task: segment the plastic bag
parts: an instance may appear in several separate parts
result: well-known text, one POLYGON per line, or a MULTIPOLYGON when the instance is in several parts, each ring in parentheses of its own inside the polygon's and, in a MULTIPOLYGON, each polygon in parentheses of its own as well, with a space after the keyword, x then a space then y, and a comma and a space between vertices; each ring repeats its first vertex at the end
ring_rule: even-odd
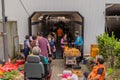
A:
POLYGON ((72 77, 73 80, 78 80, 78 76, 75 74, 73 74, 72 77))

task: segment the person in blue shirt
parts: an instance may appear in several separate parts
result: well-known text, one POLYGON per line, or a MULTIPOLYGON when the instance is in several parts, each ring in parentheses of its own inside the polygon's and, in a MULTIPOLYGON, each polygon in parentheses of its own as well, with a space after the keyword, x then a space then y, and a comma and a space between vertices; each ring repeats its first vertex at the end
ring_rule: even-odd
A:
POLYGON ((49 34, 48 36, 48 40, 51 50, 52 54, 51 57, 51 61, 53 57, 54 60, 56 58, 56 54, 54 53, 56 53, 56 49, 54 40, 53 39, 52 34, 49 34))
POLYGON ((76 46, 82 46, 83 44, 83 40, 81 36, 80 36, 76 33, 75 32, 76 38, 74 44, 76 46))
POLYGON ((30 39, 29 35, 27 35, 25 36, 24 45, 24 52, 25 60, 29 54, 31 48, 30 43, 30 39))
POLYGON ((79 31, 75 31, 74 36, 75 34, 76 39, 75 37, 75 42, 73 43, 76 48, 80 50, 81 54, 81 56, 76 59, 78 64, 79 63, 79 61, 80 63, 83 58, 83 40, 81 36, 79 36, 79 31))
POLYGON ((77 48, 81 50, 81 48, 79 47, 83 46, 83 40, 81 36, 79 36, 79 32, 77 31, 75 31, 75 36, 76 38, 74 44, 77 48))

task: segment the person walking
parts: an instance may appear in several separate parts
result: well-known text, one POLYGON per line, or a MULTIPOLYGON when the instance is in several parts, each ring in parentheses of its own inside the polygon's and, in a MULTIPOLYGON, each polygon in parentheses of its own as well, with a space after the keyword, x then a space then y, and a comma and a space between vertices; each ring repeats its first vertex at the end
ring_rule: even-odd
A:
POLYGON ((40 55, 44 56, 48 58, 48 54, 52 55, 51 54, 51 51, 49 43, 47 39, 43 37, 43 33, 41 32, 39 32, 37 33, 38 37, 38 44, 41 50, 41 51, 40 55))
POLYGON ((56 53, 56 49, 54 40, 52 39, 52 35, 50 33, 48 36, 48 41, 50 45, 52 56, 51 58, 55 59, 56 58, 56 54, 54 53, 56 53))

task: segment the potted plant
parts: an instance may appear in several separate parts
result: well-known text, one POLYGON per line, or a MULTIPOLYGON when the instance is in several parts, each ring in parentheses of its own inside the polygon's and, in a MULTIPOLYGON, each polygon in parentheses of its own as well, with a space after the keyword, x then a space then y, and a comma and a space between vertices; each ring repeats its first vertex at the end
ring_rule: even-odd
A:
POLYGON ((117 49, 115 49, 116 44, 117 46, 118 41, 115 37, 115 36, 113 32, 110 38, 109 34, 105 33, 103 34, 99 34, 101 35, 97 36, 98 46, 99 50, 99 54, 103 56, 105 59, 105 61, 106 59, 109 64, 109 67, 112 67, 113 69, 114 65, 115 60, 114 60, 116 55, 117 54, 115 54, 117 49))

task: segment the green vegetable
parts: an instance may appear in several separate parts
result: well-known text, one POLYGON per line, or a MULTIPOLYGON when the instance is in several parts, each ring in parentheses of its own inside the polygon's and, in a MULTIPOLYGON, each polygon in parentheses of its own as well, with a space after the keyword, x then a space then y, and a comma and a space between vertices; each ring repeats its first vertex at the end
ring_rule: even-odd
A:
POLYGON ((15 75, 9 74, 7 75, 6 75, 4 79, 7 80, 12 80, 14 76, 15 75))
POLYGON ((12 70, 10 73, 14 75, 17 75, 18 73, 18 71, 12 70))
POLYGON ((4 73, 5 77, 4 76, 3 80, 13 80, 14 76, 18 75, 18 71, 13 70, 10 72, 6 72, 4 73))

